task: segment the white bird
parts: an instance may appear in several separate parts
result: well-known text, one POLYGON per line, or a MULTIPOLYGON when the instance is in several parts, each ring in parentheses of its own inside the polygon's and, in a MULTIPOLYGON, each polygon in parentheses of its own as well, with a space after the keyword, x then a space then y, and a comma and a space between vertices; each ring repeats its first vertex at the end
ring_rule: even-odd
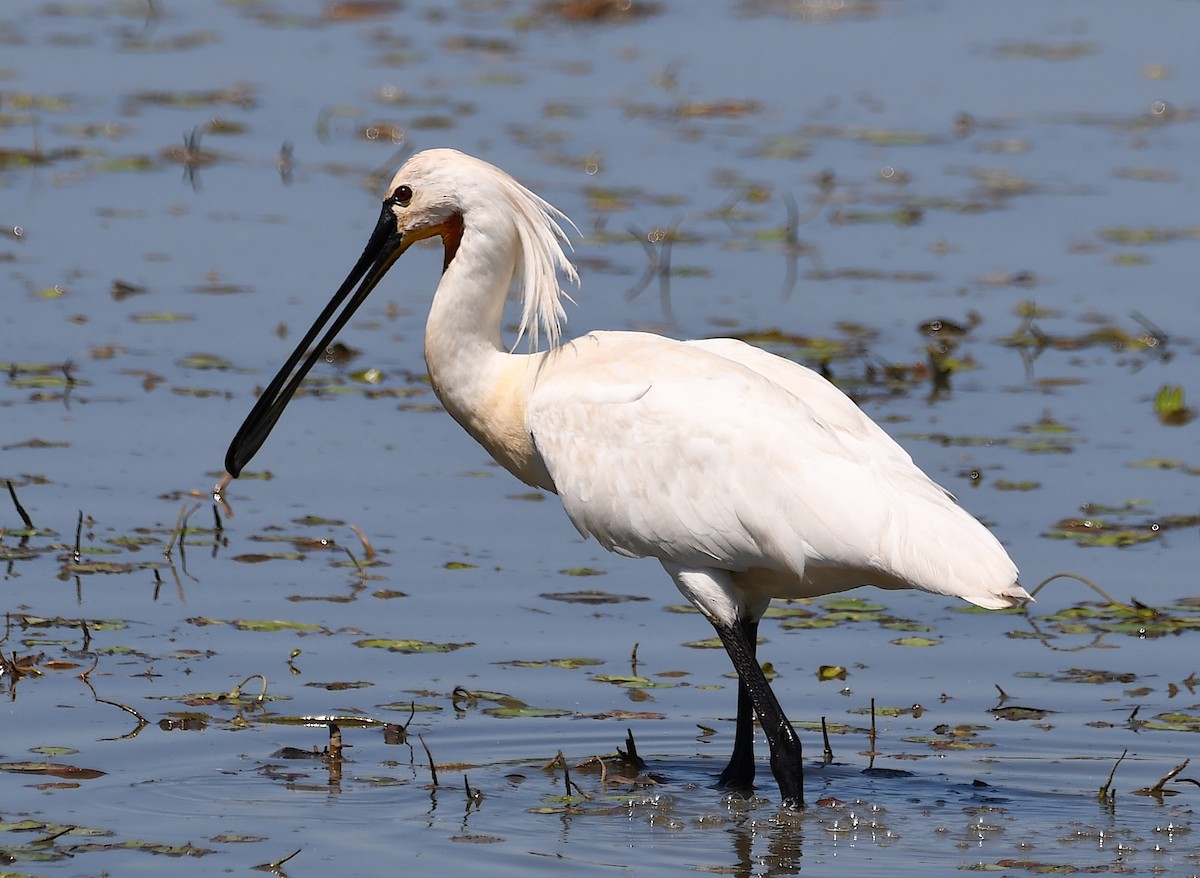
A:
POLYGON ((444 245, 444 270, 432 301, 425 334, 425 356, 433 388, 445 408, 503 467, 528 484, 557 494, 577 531, 622 556, 657 558, 683 595, 712 623, 740 677, 734 751, 718 782, 727 788, 748 789, 754 780, 753 713, 757 714, 770 749, 770 765, 785 805, 803 807, 801 744, 756 660, 757 625, 771 600, 822 596, 866 584, 889 588, 917 588, 1000 609, 1029 599, 1015 566, 996 538, 915 465, 908 454, 829 381, 803 366, 732 339, 681 341, 639 332, 595 332, 561 344, 564 297, 557 275, 578 281, 563 248, 565 215, 494 166, 454 150, 438 149, 413 155, 393 178, 376 228, 354 269, 252 410, 228 449, 225 469, 235 478, 260 447, 304 376, 388 269, 416 241, 440 235, 444 245), (514 354, 501 343, 501 322, 506 299, 514 286, 522 303, 520 334, 529 336, 533 353, 514 354), (334 313, 361 279, 361 283, 337 318, 334 313), (539 334, 546 335, 548 350, 536 351, 539 334))

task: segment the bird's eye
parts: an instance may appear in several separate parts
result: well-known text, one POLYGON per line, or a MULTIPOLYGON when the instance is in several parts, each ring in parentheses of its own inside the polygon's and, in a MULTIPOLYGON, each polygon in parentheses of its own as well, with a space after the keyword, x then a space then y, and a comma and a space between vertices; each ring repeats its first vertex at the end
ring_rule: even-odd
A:
POLYGON ((407 207, 413 198, 413 191, 411 187, 407 185, 402 185, 397 187, 393 194, 393 198, 400 206, 407 207))

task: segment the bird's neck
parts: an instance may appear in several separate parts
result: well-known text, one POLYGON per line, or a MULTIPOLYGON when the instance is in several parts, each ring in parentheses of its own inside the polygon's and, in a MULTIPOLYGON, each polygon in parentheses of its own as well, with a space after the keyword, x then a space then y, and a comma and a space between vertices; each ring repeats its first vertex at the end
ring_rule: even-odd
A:
POLYGON ((496 364, 509 356, 501 344, 501 326, 505 302, 514 272, 516 247, 515 234, 484 234, 470 224, 463 224, 455 239, 446 239, 447 263, 431 304, 425 331, 425 354, 431 380, 440 397, 452 397, 458 406, 469 408, 477 404, 481 389, 478 385, 486 380, 496 364))
POLYGON ((531 368, 542 355, 515 355, 502 346, 501 327, 505 303, 512 282, 518 245, 514 229, 510 235, 482 234, 467 224, 463 229, 460 244, 449 260, 431 304, 425 335, 425 356, 432 387, 447 411, 500 463, 528 484, 553 489, 537 456, 525 425, 525 404, 533 376, 531 368))

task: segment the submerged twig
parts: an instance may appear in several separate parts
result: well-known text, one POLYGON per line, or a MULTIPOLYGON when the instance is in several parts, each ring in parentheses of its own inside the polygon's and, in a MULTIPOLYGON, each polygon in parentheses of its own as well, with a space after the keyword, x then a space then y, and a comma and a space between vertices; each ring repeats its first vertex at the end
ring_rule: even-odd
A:
POLYGON ((99 740, 121 740, 136 737, 150 722, 143 715, 134 708, 128 705, 99 697, 87 676, 95 667, 77 676, 91 692, 95 701, 101 703, 116 707, 134 716, 137 720, 137 726, 131 731, 116 738, 104 738, 99 740))
POLYGON ((564 773, 564 777, 565 797, 570 798, 572 795, 572 788, 582 798, 589 801, 593 798, 588 794, 577 784, 572 781, 570 775, 569 766, 562 751, 559 750, 555 759, 551 764, 560 764, 564 773))
POLYGON ((328 724, 329 740, 325 756, 328 761, 339 761, 343 759, 342 749, 351 746, 343 743, 341 728, 336 723, 330 722, 328 724))
POLYGON ((178 538, 182 552, 183 540, 183 533, 188 519, 194 512, 200 508, 201 504, 198 503, 190 509, 187 501, 184 502, 177 517, 176 523, 169 540, 164 550, 164 555, 167 559, 171 558, 173 548, 178 538))
POLYGON ((363 569, 360 563, 349 549, 348 547, 341 547, 355 567, 360 577, 363 573, 363 569))
MULTIPOLYGON (((1178 794, 1174 791, 1164 789, 1166 783, 1175 778, 1189 763, 1191 759, 1187 759, 1173 768, 1152 787, 1138 789, 1134 791, 1134 795, 1140 795, 1152 797, 1161 800, 1164 796, 1178 794)), ((1188 782, 1200 786, 1200 782, 1185 777, 1179 782, 1188 782)))
POLYGON ((14 505, 19 516, 27 529, 34 530, 34 525, 30 517, 18 499, 14 486, 11 480, 6 480, 8 491, 14 505))
MULTIPOLYGON (((377 556, 376 550, 373 547, 364 532, 354 525, 350 523, 349 527, 358 537, 363 547, 367 561, 373 561, 377 556)), ((359 565, 355 562, 357 567, 359 565)))
MULTIPOLYGON (((646 766, 645 761, 639 756, 631 728, 627 728, 626 732, 625 751, 618 746, 616 750, 616 756, 620 761, 624 770, 628 770, 632 776, 636 776, 644 770, 646 766)), ((606 776, 606 771, 602 771, 602 775, 606 776)))
POLYGON ((32 846, 41 846, 48 845, 60 837, 67 834, 79 827, 72 825, 66 825, 57 831, 34 839, 28 843, 32 846))
POLYGON ((870 706, 870 716, 871 720, 870 727, 870 749, 872 760, 876 752, 877 729, 876 728, 876 701, 872 696, 870 706))
POLYGON ((591 758, 599 763, 601 775, 600 782, 600 787, 602 791, 607 791, 607 765, 603 757, 595 756, 591 758))
POLYGON ((282 866, 291 859, 298 855, 302 850, 302 848, 276 861, 257 865, 251 868, 258 871, 267 871, 282 874, 282 866))
POLYGON ((832 763, 834 758, 827 726, 826 717, 821 716, 821 727, 824 747, 823 756, 824 764, 828 765, 832 763))
POLYGON ((428 759, 432 782, 434 788, 438 787, 438 781, 436 767, 430 750, 422 735, 418 734, 418 738, 424 749, 428 759))
POLYGON ((1100 789, 1098 793, 1098 797, 1102 803, 1111 802, 1115 797, 1115 791, 1110 790, 1117 769, 1121 763, 1126 757, 1128 750, 1126 749, 1116 761, 1112 767, 1108 779, 1100 789))
POLYGON ((1054 580, 1062 578, 1074 580, 1090 588, 1111 604, 1133 614, 1147 618, 1154 618, 1161 615, 1159 611, 1153 608, 1137 602, 1136 606, 1124 603, 1113 598, 1092 581, 1080 575, 1068 572, 1061 572, 1049 576, 1036 586, 1030 593, 1031 598, 1036 596, 1044 587, 1054 580))
POLYGON ((260 673, 256 673, 249 676, 239 683, 228 693, 226 697, 231 700, 242 700, 242 688, 248 683, 256 678, 260 680, 262 684, 262 690, 255 700, 261 703, 265 698, 268 687, 268 682, 266 676, 260 673))
POLYGON ((465 773, 463 779, 467 803, 465 808, 469 811, 473 804, 476 808, 482 802, 483 796, 482 791, 472 788, 465 773))

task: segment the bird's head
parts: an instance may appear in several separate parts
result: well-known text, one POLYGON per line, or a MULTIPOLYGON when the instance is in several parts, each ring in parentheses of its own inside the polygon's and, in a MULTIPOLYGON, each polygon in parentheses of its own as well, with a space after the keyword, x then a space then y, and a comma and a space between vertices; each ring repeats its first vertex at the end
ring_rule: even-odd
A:
POLYGON ((513 280, 522 297, 521 337, 527 334, 534 348, 542 331, 552 347, 557 345, 565 314, 561 301, 566 296, 557 283, 558 271, 574 282, 578 275, 562 249, 567 237, 559 221, 571 223, 561 212, 492 165, 452 149, 432 149, 413 155, 395 174, 383 200, 380 215, 363 252, 346 279, 256 403, 229 446, 225 459, 226 471, 235 478, 262 445, 305 376, 384 275, 409 247, 420 240, 441 236, 445 249, 444 268, 448 268, 458 253, 467 228, 492 237, 502 229, 509 231, 517 249, 513 280))

